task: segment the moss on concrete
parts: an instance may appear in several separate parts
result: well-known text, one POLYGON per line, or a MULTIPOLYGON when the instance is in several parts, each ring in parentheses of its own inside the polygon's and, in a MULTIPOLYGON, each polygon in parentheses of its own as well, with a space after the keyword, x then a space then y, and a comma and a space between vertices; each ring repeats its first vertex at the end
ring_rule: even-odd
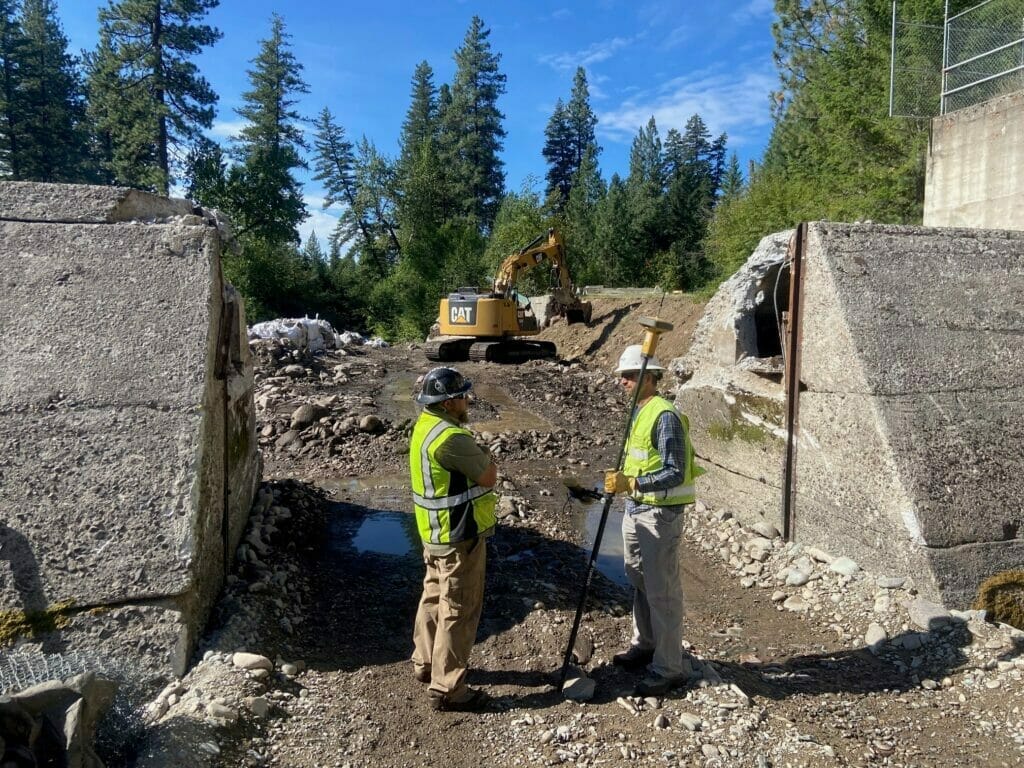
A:
POLYGON ((988 579, 980 585, 977 598, 972 608, 987 611, 991 618, 1014 627, 1024 630, 1024 570, 1003 571, 988 579))
POLYGON ((750 443, 763 443, 774 437, 768 430, 761 426, 734 417, 730 422, 712 422, 708 428, 708 435, 714 439, 722 441, 728 441, 737 439, 750 443))
POLYGON ((0 611, 0 644, 8 644, 17 638, 24 636, 33 637, 58 630, 69 625, 70 620, 68 615, 73 605, 73 600, 54 604, 41 611, 6 610, 0 611))

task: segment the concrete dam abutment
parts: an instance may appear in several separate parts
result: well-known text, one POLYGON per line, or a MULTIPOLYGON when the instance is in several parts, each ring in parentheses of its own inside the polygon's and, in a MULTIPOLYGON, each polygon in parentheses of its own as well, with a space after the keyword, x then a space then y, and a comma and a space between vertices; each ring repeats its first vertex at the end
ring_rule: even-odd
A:
POLYGON ((1024 382, 1024 232, 816 223, 765 238, 745 267, 724 284, 708 306, 689 353, 672 364, 684 383, 677 392, 679 408, 690 415, 696 449, 709 474, 701 480, 701 492, 713 507, 727 509, 747 524, 764 518, 794 541, 852 557, 874 572, 911 575, 921 593, 957 609, 969 606, 985 578, 1024 564, 1024 382), (779 354, 760 339, 775 323, 785 343, 779 354))
POLYGON ((6 348, 0 376, 0 637, 5 651, 59 653, 71 649, 122 660, 122 665, 154 677, 183 674, 244 530, 260 477, 252 397, 253 375, 241 296, 222 278, 221 255, 230 240, 225 225, 190 203, 121 188, 5 182, 0 183, 0 335, 6 348))

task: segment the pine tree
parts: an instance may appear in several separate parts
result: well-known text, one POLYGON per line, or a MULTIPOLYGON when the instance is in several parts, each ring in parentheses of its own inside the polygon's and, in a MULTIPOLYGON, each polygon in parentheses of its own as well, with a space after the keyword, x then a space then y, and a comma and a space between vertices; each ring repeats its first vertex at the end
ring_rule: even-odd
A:
POLYGON ((157 112, 151 94, 144 88, 136 87, 121 73, 122 65, 108 32, 102 28, 97 48, 85 57, 87 76, 87 113, 92 131, 91 154, 103 175, 103 182, 145 189, 157 189, 164 178, 161 171, 153 137, 158 134, 157 112))
POLYGON ((549 166, 546 176, 548 194, 555 198, 555 210, 560 210, 569 196, 574 171, 570 117, 563 102, 560 97, 556 102, 553 113, 545 129, 545 142, 542 153, 549 166))
POLYGON ((312 231, 309 237, 304 244, 300 252, 304 265, 308 268, 310 267, 319 269, 325 266, 326 256, 315 231, 312 231))
POLYGON ((221 145, 201 136, 191 149, 185 161, 184 180, 187 197, 204 207, 226 210, 230 207, 227 185, 227 162, 221 145))
POLYGON ((595 130, 597 119, 590 106, 585 70, 580 66, 575 73, 571 97, 567 105, 560 98, 545 130, 545 143, 543 154, 549 165, 547 174, 549 198, 553 200, 553 209, 560 212, 568 200, 574 178, 581 166, 585 154, 590 150, 595 160, 601 149, 596 145, 595 130))
POLYGON ((413 161, 413 156, 424 141, 435 138, 438 128, 438 94, 433 82, 433 70, 425 60, 417 65, 413 75, 410 107, 403 122, 400 140, 400 154, 399 167, 404 171, 413 161))
POLYGON ((19 97, 23 104, 24 110, 19 128, 21 135, 18 150, 20 179, 55 182, 74 182, 88 179, 84 94, 75 59, 67 53, 68 41, 60 25, 53 0, 25 0, 21 20, 24 42, 19 77, 19 97))
POLYGON ((721 197, 722 201, 728 201, 734 199, 740 195, 744 188, 744 180, 737 155, 734 151, 730 156, 723 178, 721 186, 721 197))
MULTIPOLYGON (((315 133, 314 146, 316 155, 314 180, 322 182, 326 191, 324 209, 341 202, 351 210, 356 204, 355 158, 353 145, 346 137, 344 128, 336 123, 328 108, 324 108, 315 122, 315 133)), ((372 247, 373 239, 365 220, 342 217, 329 239, 332 245, 339 248, 348 243, 357 231, 361 233, 366 247, 372 247)))
POLYGON ((589 104, 589 91, 584 68, 578 67, 574 77, 573 89, 566 110, 570 131, 570 150, 572 158, 572 170, 574 174, 580 169, 585 154, 593 147, 593 158, 595 162, 600 150, 596 143, 595 128, 598 121, 589 104))
POLYGON ((297 94, 309 92, 302 78, 302 66, 289 49, 283 20, 276 14, 272 16, 270 37, 260 42, 260 51, 248 72, 251 88, 243 94, 244 105, 236 112, 248 122, 236 139, 235 154, 241 164, 233 166, 228 176, 234 202, 232 213, 241 220, 236 223, 241 233, 247 233, 272 243, 299 243, 298 226, 307 216, 300 185, 294 174, 295 169, 306 167, 299 151, 306 148, 295 107, 297 94))
POLYGON ((630 255, 626 280, 639 285, 645 285, 651 278, 643 272, 655 252, 670 242, 663 225, 661 207, 665 186, 662 147, 655 120, 652 116, 646 127, 640 129, 632 144, 630 156, 630 172, 625 184, 627 195, 628 224, 633 247, 630 255))
POLYGON ((584 155, 581 164, 572 181, 571 189, 562 217, 562 229, 567 249, 571 254, 577 278, 581 284, 605 282, 607 272, 600 243, 596 237, 598 209, 606 193, 606 187, 600 175, 596 160, 596 145, 592 145, 584 155))
POLYGON ((20 148, 21 121, 24 116, 23 103, 20 98, 21 63, 24 55, 25 41, 16 12, 17 0, 0 0, 0 174, 16 179, 21 179, 20 148))
POLYGON ((172 155, 176 148, 199 134, 200 130, 211 126, 217 97, 191 60, 204 48, 214 44, 222 35, 217 29, 198 22, 210 10, 219 4, 219 0, 109 0, 108 7, 100 11, 101 35, 114 57, 113 72, 118 76, 111 84, 100 79, 95 86, 111 85, 122 90, 105 93, 104 126, 115 142, 130 142, 136 146, 125 149, 114 148, 115 153, 140 158, 152 154, 155 171, 144 175, 160 193, 167 194, 173 180, 172 155), (134 123, 139 109, 152 109, 152 116, 141 127, 134 123), (121 99, 130 103, 127 109, 120 109, 121 99))
POLYGON ((451 167, 457 212, 475 222, 484 231, 489 231, 504 191, 505 178, 500 153, 506 133, 502 126, 503 114, 497 109, 497 100, 504 93, 506 77, 498 69, 500 55, 492 52, 488 40, 490 32, 479 17, 474 15, 461 47, 455 53, 456 69, 449 105, 441 101, 443 112, 442 130, 445 136, 442 142, 443 161, 451 167))

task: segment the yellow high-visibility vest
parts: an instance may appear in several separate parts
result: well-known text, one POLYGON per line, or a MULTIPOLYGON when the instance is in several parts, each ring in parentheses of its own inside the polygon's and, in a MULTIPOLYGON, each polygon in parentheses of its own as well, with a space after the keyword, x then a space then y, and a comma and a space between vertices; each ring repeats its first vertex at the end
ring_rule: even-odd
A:
POLYGON ((684 478, 681 484, 669 489, 644 493, 638 490, 629 496, 642 505, 669 506, 694 503, 696 499, 694 480, 706 471, 694 463, 694 453, 690 438, 690 429, 687 417, 677 411, 671 402, 659 396, 654 396, 641 408, 634 418, 627 444, 623 473, 632 478, 658 471, 665 465, 651 438, 653 427, 664 412, 674 412, 683 424, 685 451, 684 478))
POLYGON ((492 528, 496 523, 496 497, 492 490, 478 485, 461 473, 448 471, 435 458, 436 452, 448 438, 456 434, 472 435, 469 431, 454 425, 424 409, 413 428, 409 455, 412 490, 418 530, 422 541, 437 544, 451 544, 473 539, 492 528))

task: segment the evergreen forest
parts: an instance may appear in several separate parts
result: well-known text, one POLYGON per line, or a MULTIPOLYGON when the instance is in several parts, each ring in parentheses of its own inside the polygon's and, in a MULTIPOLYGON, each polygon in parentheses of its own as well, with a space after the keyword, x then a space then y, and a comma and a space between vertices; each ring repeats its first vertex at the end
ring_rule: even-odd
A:
MULTIPOLYGON (((392 340, 422 338, 435 317, 440 296, 458 286, 485 285, 503 258, 552 226, 565 237, 574 279, 578 285, 650 286, 708 294, 742 264, 762 236, 809 219, 916 223, 922 214, 927 121, 888 118, 890 0, 775 0, 774 38, 779 89, 769 95, 774 125, 764 157, 742 168, 724 133, 714 135, 699 113, 680 125, 657 125, 653 117, 635 132, 626 176, 604 176, 585 68, 580 67, 545 124, 543 152, 545 177, 511 190, 502 165, 505 77, 485 21, 473 16, 454 55, 453 81, 437 83, 431 63, 423 60, 411 74, 397 157, 381 152, 371 138, 348 134, 343 113, 300 114, 297 97, 309 92, 283 16, 268 19, 265 39, 254 41, 237 134, 222 145, 208 138, 218 99, 195 59, 223 36, 205 20, 219 0, 111 0, 99 11, 97 49, 75 55, 57 17, 56 0, 0 0, 0 179, 121 185, 167 194, 181 194, 230 218, 240 248, 225 256, 225 273, 246 298, 248 320, 319 314, 341 328, 365 330, 392 340), (298 229, 308 214, 298 176, 308 169, 326 192, 325 206, 340 213, 335 230, 301 244, 298 229)), ((923 23, 942 24, 944 0, 904 0, 900 13, 923 23)), ((541 275, 523 290, 545 291, 541 275)))

